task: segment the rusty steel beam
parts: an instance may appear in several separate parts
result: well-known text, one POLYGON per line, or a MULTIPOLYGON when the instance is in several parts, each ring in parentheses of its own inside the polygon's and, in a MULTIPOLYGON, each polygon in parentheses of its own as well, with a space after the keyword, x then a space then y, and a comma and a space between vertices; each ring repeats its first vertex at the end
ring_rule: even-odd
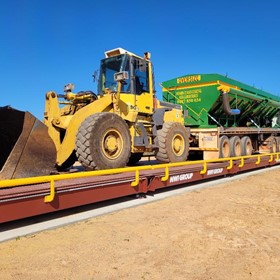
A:
POLYGON ((205 180, 233 175, 242 172, 275 165, 280 162, 268 157, 256 158, 241 160, 236 160, 213 163, 202 163, 190 165, 140 171, 139 176, 139 181, 135 187, 130 184, 135 181, 135 173, 117 174, 64 180, 56 182, 56 186, 54 200, 48 203, 45 202, 45 196, 49 194, 50 188, 48 183, 39 184, 0 189, 0 223, 3 223, 24 218, 57 211, 93 203, 131 195, 155 191, 158 189, 175 187, 205 180))

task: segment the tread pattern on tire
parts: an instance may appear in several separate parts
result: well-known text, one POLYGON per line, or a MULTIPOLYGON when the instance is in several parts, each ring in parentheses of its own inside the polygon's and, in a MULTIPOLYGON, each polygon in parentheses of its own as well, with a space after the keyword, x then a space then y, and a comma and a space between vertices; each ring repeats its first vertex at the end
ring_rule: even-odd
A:
POLYGON ((230 142, 228 137, 224 135, 220 137, 219 142, 219 158, 223 158, 231 156, 230 155, 230 142), (228 149, 228 154, 224 154, 224 145, 226 145, 228 149))
POLYGON ((243 156, 247 156, 252 154, 252 150, 253 150, 252 146, 252 142, 249 136, 243 136, 241 139, 241 152, 242 150, 241 155, 243 156))
POLYGON ((230 156, 233 157, 240 156, 241 154, 241 141, 239 136, 232 136, 230 139, 230 156), (237 154, 238 150, 237 151, 238 145, 240 149, 239 154, 237 154))
POLYGON ((164 122, 162 129, 158 130, 157 136, 155 140, 158 144, 158 150, 156 154, 156 159, 161 162, 174 162, 183 161, 187 159, 189 150, 189 145, 187 131, 184 132, 185 127, 179 123, 171 122, 166 122, 165 124, 164 122), (179 131, 184 134, 185 144, 185 148, 186 150, 181 157, 176 158, 176 155, 172 154, 172 153, 169 146, 168 140, 172 139, 173 137, 170 132, 174 127, 179 131))
POLYGON ((76 139, 76 154, 79 162, 85 167, 90 170, 99 169, 116 168, 125 166, 129 160, 131 147, 131 141, 129 132, 128 127, 125 121, 115 114, 106 112, 101 112, 92 115, 86 118, 82 123, 78 131, 76 139), (118 120, 126 131, 122 131, 121 135, 124 135, 125 141, 123 149, 125 150, 122 160, 118 160, 112 161, 108 164, 104 164, 101 160, 97 159, 101 156, 101 151, 96 147, 92 143, 92 137, 100 137, 97 135, 92 135, 95 133, 94 128, 99 124, 104 122, 108 118, 112 118, 111 123, 114 124, 118 120))

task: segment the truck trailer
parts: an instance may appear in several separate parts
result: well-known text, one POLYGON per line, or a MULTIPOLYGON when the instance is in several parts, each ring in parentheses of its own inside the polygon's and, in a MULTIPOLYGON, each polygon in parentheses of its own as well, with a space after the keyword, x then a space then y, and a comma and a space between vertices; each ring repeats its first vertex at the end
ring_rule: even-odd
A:
POLYGON ((280 151, 280 97, 276 96, 264 91, 237 81, 225 76, 217 74, 193 74, 181 76, 162 83, 163 101, 181 105, 184 113, 184 125, 190 128, 190 153, 201 153, 204 159, 245 156, 255 153, 267 153, 280 151))

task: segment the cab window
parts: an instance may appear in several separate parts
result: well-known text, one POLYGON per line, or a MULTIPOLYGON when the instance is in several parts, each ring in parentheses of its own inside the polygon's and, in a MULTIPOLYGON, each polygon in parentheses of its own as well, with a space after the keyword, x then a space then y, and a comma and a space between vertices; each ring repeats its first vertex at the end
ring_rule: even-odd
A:
POLYGON ((149 92, 149 88, 148 69, 148 62, 144 60, 136 59, 138 60, 134 60, 133 66, 134 70, 134 91, 136 94, 140 94, 144 92, 149 92))

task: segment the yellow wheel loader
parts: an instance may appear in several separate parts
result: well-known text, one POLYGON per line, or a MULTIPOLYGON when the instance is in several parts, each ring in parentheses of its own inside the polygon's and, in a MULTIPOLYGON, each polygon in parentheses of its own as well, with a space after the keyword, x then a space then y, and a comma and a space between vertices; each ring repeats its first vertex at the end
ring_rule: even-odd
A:
MULTIPOLYGON (((149 52, 145 54, 143 58, 120 48, 105 52, 105 59, 101 60, 97 95, 90 91, 73 93, 74 85, 70 83, 64 87, 64 94, 58 94, 52 91, 47 93, 44 117, 44 125, 37 120, 40 125, 42 133, 32 135, 33 129, 31 125, 26 125, 26 118, 29 113, 20 112, 15 110, 10 112, 17 112, 11 119, 15 120, 16 125, 7 125, 4 119, 1 123, 1 141, 10 142, 4 138, 10 137, 14 140, 9 144, 10 148, 5 151, 5 155, 1 155, 2 169, 0 173, 0 178, 15 178, 48 174, 53 171, 55 166, 57 170, 64 170, 70 167, 78 160, 87 170, 117 168, 136 163, 140 160, 144 153, 153 153, 160 162, 179 162, 187 159, 189 147, 189 131, 183 126, 183 114, 181 106, 156 100, 152 65, 149 52), (9 163, 11 157, 16 160, 10 163, 16 166, 22 162, 24 158, 13 149, 18 145, 19 150, 23 150, 27 142, 39 152, 39 156, 32 150, 24 157, 29 159, 29 163, 24 163, 24 167, 30 171, 26 172, 7 172, 4 167, 9 163), (17 130, 16 135, 8 136, 9 126, 11 132, 17 130), (30 140, 22 139, 24 134, 32 136, 30 140), (22 122, 21 127, 16 129, 17 122, 22 122), (2 135, 2 126, 7 128, 2 135), (16 114, 22 114, 20 119, 16 114)), ((12 109, 2 108, 3 114, 12 109)))

